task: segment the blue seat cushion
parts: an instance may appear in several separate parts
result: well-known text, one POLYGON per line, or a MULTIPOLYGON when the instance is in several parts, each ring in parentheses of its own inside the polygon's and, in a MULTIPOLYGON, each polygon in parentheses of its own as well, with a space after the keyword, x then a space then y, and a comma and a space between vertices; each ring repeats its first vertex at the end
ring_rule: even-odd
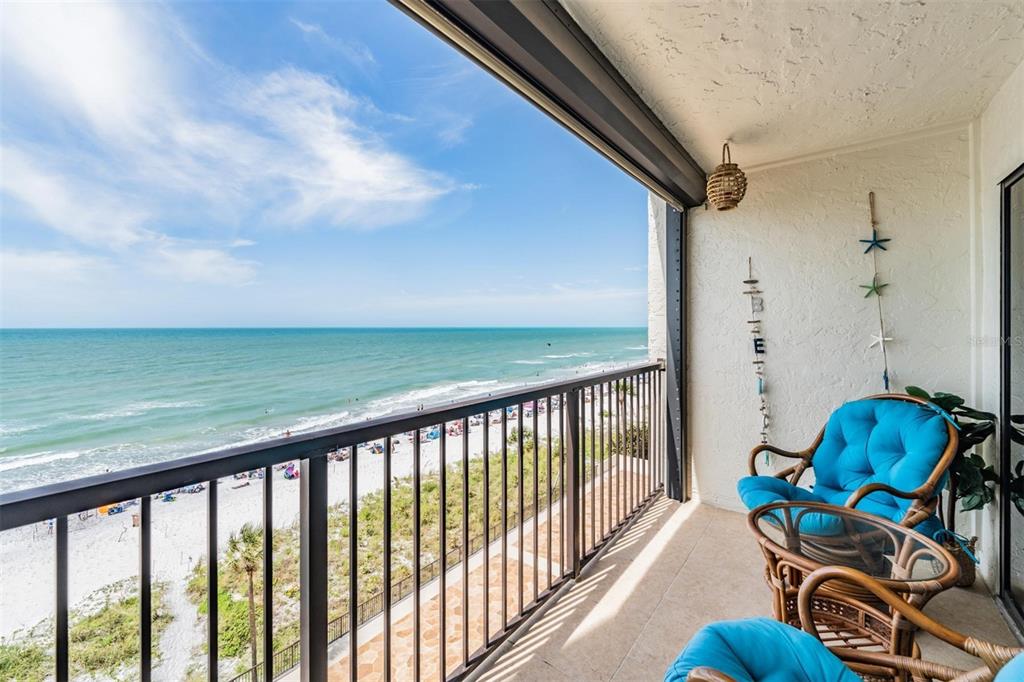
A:
POLYGON ((1024 654, 1018 654, 999 672, 995 678, 995 682, 1019 682, 1024 681, 1024 654))
POLYGON ((928 537, 941 543, 942 541, 940 537, 937 537, 944 527, 938 517, 933 514, 915 526, 914 530, 928 537))
MULTIPOLYGON (((762 505, 777 502, 801 502, 806 501, 836 504, 823 498, 815 492, 792 484, 785 480, 767 476, 748 476, 740 479, 737 485, 739 496, 747 508, 752 510, 762 505)), ((838 535, 844 531, 842 522, 836 515, 813 513, 800 515, 800 529, 802 533, 821 535, 838 535)), ((935 534, 944 528, 935 514, 916 525, 915 530, 935 540, 935 534)), ((792 509, 794 520, 800 511, 799 506, 792 509)), ((857 508, 865 511, 865 504, 861 503, 857 508)), ((897 518, 891 520, 898 522, 902 520, 902 514, 897 518)))
POLYGON ((730 676, 738 682, 860 682, 859 678, 819 641, 810 635, 789 625, 767 618, 754 618, 741 620, 717 622, 701 628, 666 672, 665 682, 684 682, 692 668, 706 666, 730 676))
MULTIPOLYGON (((767 477, 746 477, 739 482, 740 497, 750 509, 772 501, 820 501, 842 507, 856 489, 872 483, 883 483, 903 491, 912 491, 925 483, 935 470, 948 443, 947 421, 939 412, 921 404, 893 399, 866 399, 849 402, 834 411, 827 422, 821 442, 814 454, 812 464, 815 480, 813 492, 797 488, 784 480, 767 477)), ((874 492, 859 502, 857 509, 898 522, 902 520, 913 501, 896 497, 884 492, 874 492)), ((921 524, 930 534, 941 527, 937 520, 930 519, 921 524)))
MULTIPOLYGON (((767 476, 750 476, 740 479, 737 488, 742 501, 750 509, 754 509, 765 504, 784 501, 795 502, 827 502, 823 498, 811 491, 794 485, 785 480, 767 476)), ((842 521, 837 516, 817 513, 808 513, 800 516, 800 532, 819 535, 839 535, 843 530, 842 521)), ((800 508, 793 508, 794 520, 800 508)))
MULTIPOLYGON (((948 443, 947 421, 940 413, 921 404, 891 399, 867 399, 847 403, 836 410, 827 423, 822 441, 815 453, 812 462, 815 478, 814 491, 832 504, 844 504, 851 493, 866 485, 878 482, 903 491, 912 491, 925 483, 935 470, 948 443)), ((897 498, 882 491, 870 495, 857 505, 859 509, 897 521, 902 520, 913 500, 897 498)))

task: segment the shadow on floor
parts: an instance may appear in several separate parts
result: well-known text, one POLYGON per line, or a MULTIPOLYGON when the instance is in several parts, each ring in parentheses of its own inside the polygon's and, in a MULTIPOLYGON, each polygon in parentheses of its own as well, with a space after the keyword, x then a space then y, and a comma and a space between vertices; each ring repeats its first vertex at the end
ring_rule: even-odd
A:
MULTIPOLYGON (((481 678, 485 680, 662 680, 666 668, 700 627, 717 620, 771 615, 768 589, 763 579, 764 559, 746 524, 746 515, 689 502, 681 505, 661 497, 597 562, 588 567, 582 578, 535 623, 481 678)), ((1015 645, 1014 639, 982 585, 972 590, 953 589, 935 598, 926 610, 934 617, 966 633, 1003 644, 1015 645)), ((921 643, 926 658, 963 666, 976 665, 960 658, 960 652, 923 636, 921 643)))

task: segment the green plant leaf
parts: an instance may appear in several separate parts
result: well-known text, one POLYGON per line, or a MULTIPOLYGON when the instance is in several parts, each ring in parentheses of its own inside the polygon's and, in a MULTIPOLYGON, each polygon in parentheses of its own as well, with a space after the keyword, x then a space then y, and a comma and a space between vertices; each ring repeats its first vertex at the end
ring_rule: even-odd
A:
POLYGON ((985 466, 985 462, 983 458, 979 455, 975 453, 972 453, 966 457, 967 462, 974 467, 980 469, 985 466))
POLYGON ((977 410, 973 408, 965 407, 960 406, 956 409, 955 414, 961 416, 980 421, 995 421, 997 417, 994 413, 977 410))
POLYGON ((965 401, 962 397, 954 394, 943 392, 935 392, 932 397, 932 402, 949 411, 951 411, 964 405, 965 401))
POLYGON ((1024 516, 1024 492, 1020 491, 1011 491, 1010 496, 1011 501, 1020 513, 1024 516))
POLYGON ((978 468, 971 466, 963 466, 960 472, 959 477, 958 491, 962 497, 975 492, 983 485, 983 479, 978 468))
POLYGON ((958 404, 951 398, 937 398, 933 395, 932 403, 941 409, 952 414, 958 404))
POLYGON ((985 505, 981 495, 972 493, 963 497, 961 500, 962 509, 965 511, 971 511, 979 509, 985 505))
POLYGON ((1024 517, 1024 460, 1018 461, 1014 469, 1014 476, 1011 477, 1009 484, 1009 497, 1011 502, 1020 514, 1024 517))
POLYGON ((988 439, 995 432, 995 424, 992 422, 978 422, 976 423, 966 423, 962 425, 959 435, 959 449, 964 452, 973 448, 988 439))
POLYGON ((928 392, 921 388, 916 386, 906 386, 905 389, 907 394, 916 397, 921 398, 925 400, 930 400, 931 398, 928 392))

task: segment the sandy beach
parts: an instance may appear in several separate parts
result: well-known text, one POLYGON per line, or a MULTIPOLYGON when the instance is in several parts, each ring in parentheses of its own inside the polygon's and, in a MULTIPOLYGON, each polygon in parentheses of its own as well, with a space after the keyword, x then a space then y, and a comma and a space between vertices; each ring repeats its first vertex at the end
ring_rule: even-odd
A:
MULTIPOLYGON (((174 617, 159 646, 165 656, 155 673, 158 679, 182 680, 193 650, 203 642, 205 624, 197 621, 195 608, 185 598, 184 585, 192 566, 205 554, 207 492, 191 494, 178 494, 173 502, 153 501, 152 546, 154 580, 167 583, 167 603, 174 617)), ((54 542, 45 523, 4 532, 0 537, 0 638, 7 638, 51 616, 54 602, 54 542)), ((73 606, 95 591, 114 582, 138 575, 139 532, 132 525, 133 506, 122 514, 69 519, 69 598, 73 606)), ((247 522, 262 523, 262 481, 223 479, 219 483, 218 529, 220 546, 224 548, 230 535, 247 522)), ((281 471, 274 472, 274 525, 279 528, 295 522, 299 513, 299 480, 286 480, 281 471)), ((361 496, 383 487, 383 457, 364 448, 358 455, 358 481, 361 496)), ((347 500, 349 461, 329 462, 329 498, 332 504, 347 500)), ((401 477, 412 475, 412 444, 409 435, 396 438, 392 463, 392 476, 401 477)), ((439 440, 422 442, 421 459, 423 473, 438 471, 439 440)), ((462 436, 448 436, 446 460, 449 465, 463 460, 462 436)), ((470 459, 482 455, 483 426, 470 426, 470 459)), ((501 425, 489 424, 489 442, 492 453, 501 446, 501 425)), ((545 437, 546 416, 542 413, 539 420, 541 438, 545 437)), ((524 432, 532 431, 532 417, 524 418, 524 432)), ((558 424, 558 409, 552 411, 553 424, 558 424)), ((508 427, 511 434, 516 422, 510 418, 508 427)))

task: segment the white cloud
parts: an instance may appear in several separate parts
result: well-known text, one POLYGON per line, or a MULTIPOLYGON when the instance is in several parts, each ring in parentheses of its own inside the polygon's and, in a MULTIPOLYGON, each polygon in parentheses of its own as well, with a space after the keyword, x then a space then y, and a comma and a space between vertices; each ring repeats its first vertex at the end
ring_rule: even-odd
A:
MULTIPOLYGON (((41 222, 85 245, 106 248, 131 258, 138 256, 156 263, 156 271, 187 282, 209 282, 227 284, 242 284, 252 279, 257 263, 238 259, 218 249, 185 247, 164 235, 143 228, 147 215, 120 202, 102 187, 97 187, 88 182, 50 174, 36 165, 25 153, 11 148, 0 148, 0 190, 27 206, 41 222)), ((73 252, 40 251, 36 252, 4 251, 5 278, 26 277, 32 280, 39 275, 81 278, 97 269, 98 259, 73 252)))
POLYGON ((0 250, 0 326, 38 326, 53 323, 54 319, 68 320, 67 313, 90 307, 95 299, 90 294, 104 287, 111 272, 111 264, 103 258, 62 250, 21 250, 5 248, 0 250), (60 317, 46 317, 52 311, 60 311, 60 317))
POLYGON ((44 169, 26 153, 11 147, 0 147, 0 190, 29 207, 40 220, 54 229, 87 244, 124 248, 145 238, 142 226, 147 217, 145 210, 131 206, 135 202, 119 200, 100 187, 81 179, 70 182, 58 172, 44 169))
POLYGON ((255 275, 257 262, 238 259, 220 250, 208 248, 193 248, 169 244, 159 247, 154 253, 152 268, 184 282, 241 285, 249 283, 255 275))
POLYGON ((96 272, 109 267, 109 263, 102 258, 66 251, 31 251, 4 249, 0 251, 0 272, 4 281, 4 288, 15 283, 31 283, 37 286, 48 281, 76 281, 85 279, 96 272))
MULTIPOLYGON (((301 227, 313 221, 339 227, 378 227, 421 216, 434 200, 459 187, 448 178, 420 167, 415 161, 393 149, 366 123, 380 116, 375 109, 324 76, 289 67, 265 74, 239 74, 201 52, 169 10, 160 6, 123 4, 9 3, 3 6, 0 58, 4 73, 5 120, 0 189, 49 227, 81 243, 137 255, 161 273, 188 281, 247 282, 254 278, 257 262, 237 259, 217 245, 226 243, 219 228, 253 224, 265 227, 301 227), (174 234, 183 221, 210 234, 182 242, 174 234), (11 121, 29 121, 52 132, 50 145, 40 143, 37 129, 20 130, 11 121)), ((334 41, 319 26, 292 21, 301 30, 334 41)), ((358 59, 373 62, 372 53, 357 54, 358 59)))
POLYGON ((113 4, 87 3, 4 3, 2 32, 4 58, 14 69, 5 73, 5 78, 20 71, 50 100, 65 108, 77 110, 95 130, 112 135, 146 136, 146 130, 141 124, 157 115, 170 103, 161 86, 167 79, 160 62, 152 58, 153 38, 140 24, 140 16, 113 4))
POLYGON ((446 114, 439 117, 437 132, 438 138, 447 146, 454 146, 464 141, 466 133, 473 125, 473 118, 464 114, 455 112, 446 112, 446 114))
POLYGON ((240 105, 253 116, 265 121, 268 133, 276 137, 275 158, 268 160, 278 188, 277 207, 279 220, 300 225, 314 218, 325 218, 335 224, 356 224, 374 226, 403 221, 418 215, 428 203, 454 188, 453 183, 442 176, 419 168, 407 158, 390 150, 371 132, 359 126, 350 115, 359 105, 357 100, 321 76, 287 67, 248 85, 239 94, 240 105))
POLYGON ((422 103, 416 119, 434 135, 444 147, 453 147, 465 141, 466 135, 475 122, 472 112, 483 106, 493 105, 491 84, 482 85, 471 81, 484 77, 481 71, 462 59, 457 59, 447 63, 419 65, 414 71, 414 75, 401 79, 402 87, 412 92, 417 92, 422 103), (454 91, 459 92, 458 105, 453 108, 450 95, 454 91), (487 99, 486 103, 479 102, 480 98, 487 99))
POLYGON ((460 291, 435 295, 404 292, 400 297, 375 299, 374 306, 424 310, 482 308, 492 307, 497 310, 509 309, 524 310, 541 307, 556 309, 572 306, 602 304, 608 302, 641 302, 646 305, 647 289, 616 287, 586 287, 556 283, 541 287, 526 289, 493 288, 489 289, 460 291))
POLYGON ((371 50, 365 45, 357 42, 344 40, 330 35, 319 24, 305 22, 290 16, 289 21, 307 36, 318 40, 327 46, 335 50, 355 65, 365 69, 376 65, 376 60, 371 50))

